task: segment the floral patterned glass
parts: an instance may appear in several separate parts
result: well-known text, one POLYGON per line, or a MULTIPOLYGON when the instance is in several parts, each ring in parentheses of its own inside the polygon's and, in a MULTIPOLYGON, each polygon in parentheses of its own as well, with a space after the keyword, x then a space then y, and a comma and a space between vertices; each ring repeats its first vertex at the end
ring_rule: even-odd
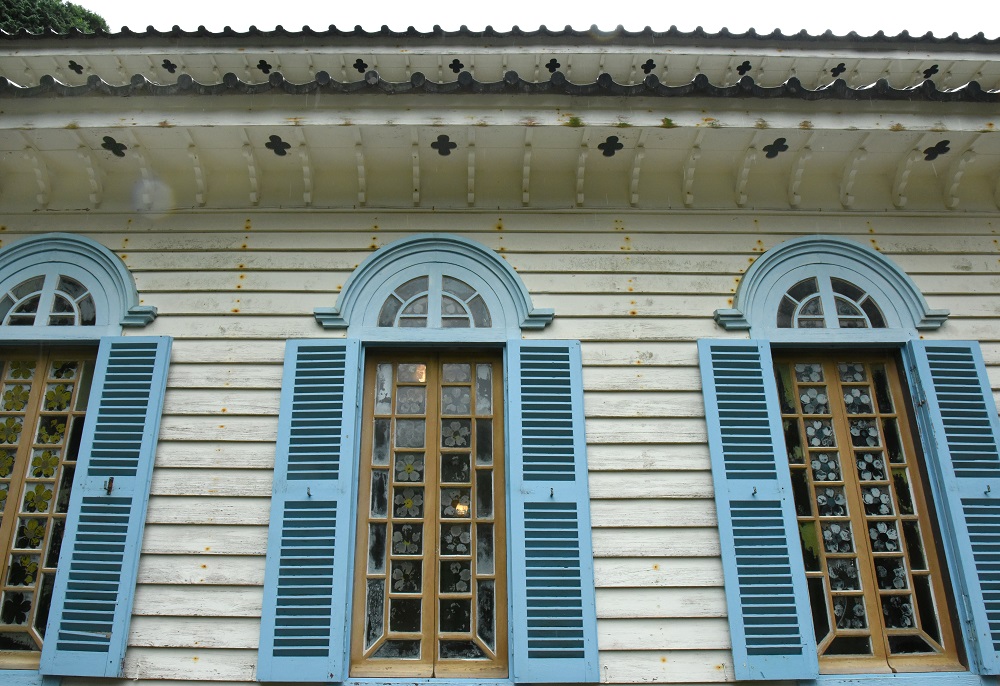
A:
POLYGON ((798 282, 787 291, 778 306, 775 325, 779 328, 827 328, 827 316, 834 322, 835 328, 885 328, 887 324, 880 308, 869 294, 851 282, 835 277, 822 277, 822 288, 819 278, 811 277, 798 282))
POLYGON ((92 326, 96 324, 96 311, 93 298, 85 286, 76 280, 63 275, 58 277, 53 290, 50 277, 48 287, 46 276, 36 276, 20 283, 12 288, 0 298, 0 319, 4 325, 21 326, 31 326, 39 323, 54 326, 92 326), (38 323, 37 316, 40 308, 47 308, 47 318, 38 323))
POLYGON ((384 301, 377 320, 379 327, 462 328, 488 328, 492 326, 491 314, 482 296, 466 282, 451 276, 437 274, 432 276, 424 276, 411 279, 394 290, 384 301))
POLYGON ((63 351, 34 358, 9 357, 0 362, 0 510, 2 514, 2 530, 11 532, 0 565, 0 650, 38 651, 42 644, 82 430, 93 364, 84 357, 63 351))
POLYGON ((909 421, 895 412, 906 403, 895 396, 902 392, 889 380, 899 377, 893 361, 887 358, 847 360, 818 357, 807 361, 778 359, 775 365, 793 489, 820 658, 853 656, 885 661, 917 655, 946 655, 955 648, 949 630, 937 617, 945 602, 933 541, 927 534, 926 516, 916 505, 924 501, 912 446, 900 428, 909 421))
MULTIPOLYGON (((365 576, 355 593, 363 614, 354 625, 352 676, 383 675, 401 669, 408 677, 459 674, 472 663, 476 674, 506 675, 506 650, 498 641, 498 624, 505 615, 506 596, 501 587, 503 565, 496 527, 503 500, 502 463, 492 443, 503 423, 496 410, 494 379, 498 379, 498 362, 471 356, 429 354, 420 361, 377 360, 369 364, 370 439, 361 499, 368 518, 358 527, 368 544, 359 548, 358 570, 365 576)), ((455 295, 472 299, 476 292, 452 285, 455 295)))

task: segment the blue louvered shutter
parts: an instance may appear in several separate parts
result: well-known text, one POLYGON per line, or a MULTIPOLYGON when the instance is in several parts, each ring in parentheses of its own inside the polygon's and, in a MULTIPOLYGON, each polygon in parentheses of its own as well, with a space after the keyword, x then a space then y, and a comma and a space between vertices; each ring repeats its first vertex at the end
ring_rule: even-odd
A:
POLYGON ((101 340, 77 464, 40 663, 41 674, 104 677, 119 677, 127 643, 144 524, 165 387, 170 347, 169 338, 115 337, 101 340))
POLYGON ((807 586, 793 506, 775 381, 769 346, 764 340, 699 340, 702 382, 718 519, 736 679, 752 680, 810 678, 818 675, 818 660, 810 616, 807 586))
POLYGON ((288 342, 283 377, 266 566, 257 677, 261 681, 327 682, 341 681, 346 651, 346 612, 350 581, 351 496, 354 480, 354 441, 357 413, 360 345, 357 340, 288 342))
POLYGON ((513 680, 520 682, 586 682, 598 680, 596 622, 583 399, 580 343, 560 341, 511 341, 508 346, 507 372, 510 520, 512 627, 513 680))
POLYGON ((916 389, 917 418, 929 469, 935 478, 931 479, 939 516, 947 519, 942 528, 952 534, 943 538, 952 568, 952 576, 959 586, 967 621, 963 623, 967 642, 976 648, 974 671, 984 674, 1000 674, 1000 488, 1000 423, 978 343, 914 341, 906 347, 907 365, 911 386, 916 389))

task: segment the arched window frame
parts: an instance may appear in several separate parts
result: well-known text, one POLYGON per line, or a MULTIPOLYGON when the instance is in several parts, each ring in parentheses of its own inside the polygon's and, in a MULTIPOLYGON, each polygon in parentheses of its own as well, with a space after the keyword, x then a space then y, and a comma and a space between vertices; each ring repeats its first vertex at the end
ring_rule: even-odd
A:
MULTIPOLYGON (((467 676, 460 680, 468 686, 508 686, 519 683, 597 682, 599 677, 584 417, 581 344, 577 341, 523 339, 522 331, 543 329, 555 315, 551 309, 535 308, 518 274, 495 253, 474 241, 444 234, 422 234, 386 245, 367 258, 346 282, 335 307, 315 309, 316 320, 327 330, 346 330, 346 336, 288 341, 284 368, 257 671, 258 681, 295 681, 365 686, 371 679, 349 676, 350 597, 356 584, 353 551, 359 514, 358 500, 361 436, 366 350, 392 348, 436 349, 477 347, 502 351, 507 557, 508 575, 508 677, 498 678, 467 676), (478 291, 490 309, 490 327, 428 328, 378 326, 378 315, 387 296, 407 281, 421 275, 455 277, 478 291), (309 573, 333 579, 308 589, 289 586, 304 558, 282 544, 296 527, 333 532, 336 545, 328 566, 309 573), (541 574, 532 548, 554 532, 576 543, 551 553, 563 566, 554 595, 528 588, 527 579, 541 574), (314 637, 322 649, 301 638, 292 607, 313 591, 307 602, 331 608, 314 637), (563 635, 548 645, 550 609, 562 614, 563 635), (549 600, 570 588, 579 594, 571 606, 548 607, 549 600)), ((421 683, 452 683, 454 679, 434 678, 421 683)), ((381 679, 386 683, 413 683, 410 679, 381 679)))
POLYGON ((717 309, 714 314, 716 322, 727 331, 749 330, 751 336, 782 343, 856 342, 901 343, 919 336, 918 332, 939 329, 950 313, 946 310, 930 308, 912 279, 893 262, 877 252, 851 240, 830 236, 812 236, 787 241, 770 249, 750 267, 742 278, 731 309, 717 309), (886 320, 886 328, 873 329, 827 328, 810 329, 778 328, 775 316, 782 298, 792 286, 811 275, 828 284, 831 277, 841 278, 864 290, 875 300, 886 320))
POLYGON ((69 276, 79 282, 93 295, 97 322, 92 326, 54 326, 43 323, 48 313, 40 313, 34 326, 0 326, 0 341, 77 340, 96 340, 103 336, 121 335, 123 327, 143 327, 153 321, 157 312, 155 307, 140 304, 134 279, 120 258, 105 247, 90 239, 65 233, 52 233, 19 241, 0 251, 0 294, 6 293, 13 287, 33 277, 42 276, 46 278, 46 289, 51 289, 60 275, 69 276))
POLYGON ((365 341, 454 342, 501 342, 520 335, 521 330, 543 329, 554 317, 553 309, 534 308, 530 296, 516 272, 493 252, 472 240, 441 234, 422 234, 390 244, 373 253, 358 267, 345 284, 335 307, 315 308, 315 318, 326 329, 346 329, 349 336, 365 341), (378 327, 377 319, 383 303, 393 290, 410 279, 426 273, 433 279, 446 275, 465 281, 482 295, 490 310, 492 326, 488 328, 412 328, 378 327))

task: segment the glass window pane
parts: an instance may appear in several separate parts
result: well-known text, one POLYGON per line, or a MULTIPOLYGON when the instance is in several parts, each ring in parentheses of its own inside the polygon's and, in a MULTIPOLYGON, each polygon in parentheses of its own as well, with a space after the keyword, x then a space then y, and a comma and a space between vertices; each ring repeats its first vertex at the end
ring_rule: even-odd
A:
POLYGON ((474 323, 477 328, 488 328, 492 326, 491 316, 488 308, 485 302, 481 296, 478 295, 468 302, 469 310, 471 311, 474 323))
POLYGON ((492 365, 488 364, 478 364, 476 367, 476 415, 488 415, 492 414, 492 365))
POLYGON ((390 295, 384 303, 379 314, 378 323, 378 327, 391 327, 395 325, 396 317, 403 303, 394 295, 390 295))
POLYGON ((495 570, 494 551, 494 533, 493 524, 485 523, 487 524, 477 524, 476 529, 476 542, 477 556, 476 569, 479 574, 493 574, 495 570))
POLYGON ((493 515, 493 484, 492 473, 488 470, 477 470, 476 475, 476 516, 483 518, 491 518, 493 515))
POLYGON ((92 296, 88 295, 78 302, 80 320, 78 324, 85 326, 92 326, 96 325, 96 310, 92 296))
POLYGON ((476 419, 476 463, 480 466, 487 466, 493 464, 493 427, 492 420, 488 419, 476 419))
POLYGON ((395 293, 399 296, 401 300, 406 301, 418 294, 426 292, 429 286, 428 276, 418 277, 406 282, 395 289, 395 293))
POLYGON ((391 414, 392 373, 392 364, 379 364, 376 369, 375 392, 375 413, 382 415, 391 414))
POLYGON ((473 288, 461 280, 448 276, 444 276, 442 282, 442 287, 445 293, 449 293, 457 297, 464 302, 468 300, 477 293, 473 288))
POLYGON ((87 293, 87 289, 79 282, 67 276, 61 275, 58 280, 57 289, 68 295, 72 300, 77 300, 82 296, 87 293))
POLYGON ((31 294, 39 291, 43 288, 45 276, 37 276, 22 282, 11 289, 11 292, 16 299, 20 300, 31 294))

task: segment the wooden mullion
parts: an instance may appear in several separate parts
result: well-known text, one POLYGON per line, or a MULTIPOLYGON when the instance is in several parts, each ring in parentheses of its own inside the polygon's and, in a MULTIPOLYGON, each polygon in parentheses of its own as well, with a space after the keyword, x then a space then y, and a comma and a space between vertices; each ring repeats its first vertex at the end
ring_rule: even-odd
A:
MULTIPOLYGON (((851 519, 861 587, 866 606, 866 614, 872 654, 870 660, 880 665, 887 665, 888 649, 881 609, 880 596, 874 565, 874 561, 868 538, 868 518, 865 510, 860 481, 857 475, 853 444, 850 431, 850 421, 843 403, 844 387, 841 381, 836 359, 828 355, 824 361, 824 375, 828 383, 830 408, 841 461, 841 471, 850 512, 855 513, 851 519)), ((870 365, 866 364, 871 391, 873 410, 876 403, 873 384, 870 378, 870 365)), ((888 461, 884 446, 882 446, 883 460, 888 461)))

